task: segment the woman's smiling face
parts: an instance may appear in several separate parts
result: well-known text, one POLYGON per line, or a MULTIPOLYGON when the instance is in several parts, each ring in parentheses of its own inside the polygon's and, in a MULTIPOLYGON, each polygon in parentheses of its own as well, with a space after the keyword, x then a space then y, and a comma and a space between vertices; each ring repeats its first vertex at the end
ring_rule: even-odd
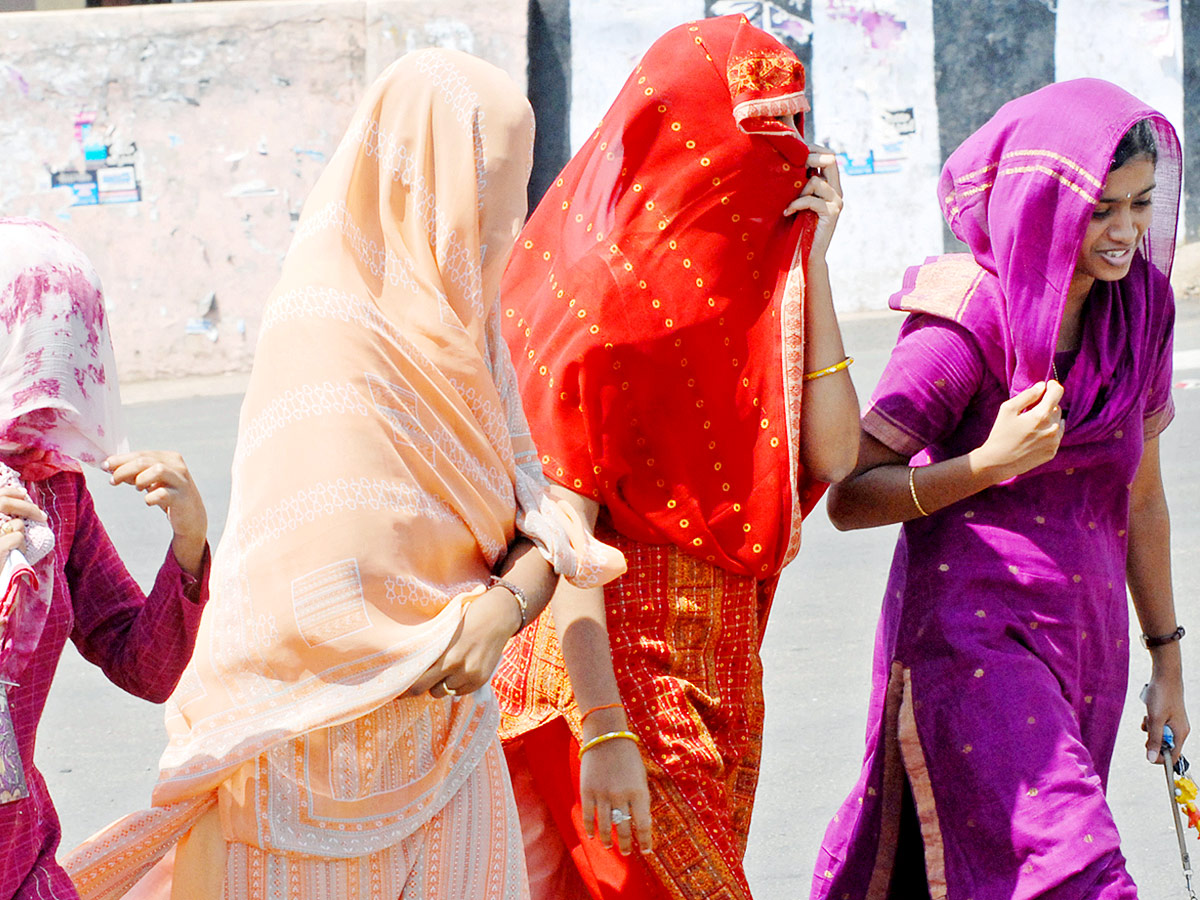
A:
POLYGON ((1146 155, 1132 157, 1123 165, 1109 173, 1100 199, 1088 223, 1075 270, 1075 278, 1086 277, 1103 281, 1118 281, 1128 273, 1135 252, 1152 220, 1151 194, 1155 185, 1155 162, 1146 155))

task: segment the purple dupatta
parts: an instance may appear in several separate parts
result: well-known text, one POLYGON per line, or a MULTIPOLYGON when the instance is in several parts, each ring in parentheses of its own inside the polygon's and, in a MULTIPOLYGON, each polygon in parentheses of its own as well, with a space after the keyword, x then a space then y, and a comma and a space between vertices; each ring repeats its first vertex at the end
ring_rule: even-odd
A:
POLYGON ((932 314, 958 322, 975 335, 988 367, 1013 395, 1034 383, 1049 378, 1064 306, 1086 227, 1102 191, 1117 144, 1133 124, 1146 118, 1153 124, 1158 147, 1152 222, 1128 276, 1116 283, 1096 282, 1085 308, 1084 328, 1098 339, 1085 337, 1062 406, 1068 413, 1064 446, 1104 439, 1129 412, 1146 386, 1142 377, 1165 350, 1161 335, 1170 335, 1173 310, 1168 281, 1174 253, 1181 183, 1181 150, 1175 131, 1163 116, 1117 86, 1099 79, 1079 79, 1048 86, 1007 103, 949 157, 938 185, 945 220, 971 253, 934 257, 907 271, 902 289, 889 300, 894 309, 932 314))

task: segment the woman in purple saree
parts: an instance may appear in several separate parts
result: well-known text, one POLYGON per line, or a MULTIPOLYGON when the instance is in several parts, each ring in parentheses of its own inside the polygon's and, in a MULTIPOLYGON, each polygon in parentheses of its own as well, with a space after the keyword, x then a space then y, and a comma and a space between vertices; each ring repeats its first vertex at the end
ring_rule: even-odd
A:
POLYGON ((878 629, 864 765, 857 785, 830 824, 816 866, 812 898, 1105 899, 1136 898, 1104 791, 1127 685, 1129 631, 1126 584, 1152 648, 1146 724, 1148 757, 1156 762, 1164 724, 1171 724, 1180 746, 1188 731, 1170 576, 1169 525, 1159 470, 1158 435, 1170 420, 1172 301, 1168 280, 1174 249, 1181 172, 1178 137, 1162 116, 1108 82, 1088 79, 1056 84, 1011 102, 949 157, 938 188, 946 219, 972 252, 934 258, 909 271, 891 306, 911 313, 863 419, 859 466, 830 496, 830 515, 841 529, 903 522, 878 629))

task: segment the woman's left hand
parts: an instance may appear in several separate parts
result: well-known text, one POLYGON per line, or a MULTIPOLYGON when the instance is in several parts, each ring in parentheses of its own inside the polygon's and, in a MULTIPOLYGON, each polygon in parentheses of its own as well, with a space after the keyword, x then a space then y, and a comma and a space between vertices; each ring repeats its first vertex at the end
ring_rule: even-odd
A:
POLYGON ((19 486, 0 487, 0 554, 6 554, 13 549, 24 550, 25 544, 25 520, 43 523, 47 521, 46 514, 32 502, 27 492, 19 486))
POLYGON ((470 602, 446 651, 405 691, 404 696, 414 696, 427 692, 436 698, 470 693, 489 683, 495 671, 506 643, 520 628, 521 612, 517 601, 506 588, 495 586, 470 602))
MULTIPOLYGON (((1181 673, 1178 667, 1165 667, 1162 673, 1156 659, 1153 673, 1145 693, 1147 713, 1143 720, 1142 727, 1147 734, 1147 758, 1152 763, 1162 763, 1160 749, 1162 745, 1163 725, 1170 725, 1174 736, 1174 746, 1172 752, 1172 763, 1178 760, 1190 730, 1188 719, 1184 704, 1184 693, 1181 673)), ((1171 649, 1179 650, 1176 643, 1171 649)))
POLYGON ((175 536, 172 545, 176 559, 184 570, 198 577, 201 571, 206 543, 207 517, 202 498, 181 455, 171 451, 139 451, 111 456, 104 461, 102 468, 110 473, 112 485, 129 484, 146 493, 145 504, 158 507, 166 513, 175 536))
POLYGON ((813 241, 810 258, 824 259, 840 214, 844 205, 840 185, 840 178, 836 155, 829 148, 814 146, 810 148, 807 164, 811 174, 799 195, 784 211, 784 215, 791 215, 801 210, 811 210, 817 214, 817 226, 813 241))

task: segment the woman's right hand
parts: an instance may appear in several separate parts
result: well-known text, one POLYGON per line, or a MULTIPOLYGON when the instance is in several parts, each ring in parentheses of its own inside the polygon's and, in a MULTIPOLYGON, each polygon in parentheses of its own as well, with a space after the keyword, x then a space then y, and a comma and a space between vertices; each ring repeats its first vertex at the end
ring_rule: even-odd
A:
POLYGON ((999 411, 987 440, 972 454, 978 466, 992 474, 995 484, 1025 473, 1054 458, 1058 451, 1064 432, 1060 403, 1064 392, 1062 385, 1053 379, 1047 382, 1038 382, 1001 404, 999 411))
POLYGON ((844 206, 836 154, 829 148, 812 145, 807 163, 810 175, 800 193, 784 210, 784 215, 789 216, 801 210, 811 210, 817 215, 817 223, 810 252, 810 260, 824 260, 828 248, 840 214, 844 206))
POLYGON ((652 850, 652 828, 649 792, 646 772, 638 744, 629 739, 618 738, 606 741, 587 751, 582 757, 580 780, 583 824, 587 837, 597 837, 603 846, 611 848, 613 829, 611 811, 616 808, 631 815, 632 819, 615 826, 619 852, 626 856, 632 852, 634 835, 641 853, 652 850))
POLYGON ((16 486, 0 487, 0 553, 6 554, 14 549, 25 551, 25 519, 43 523, 47 521, 47 515, 32 502, 28 494, 23 488, 16 486))

